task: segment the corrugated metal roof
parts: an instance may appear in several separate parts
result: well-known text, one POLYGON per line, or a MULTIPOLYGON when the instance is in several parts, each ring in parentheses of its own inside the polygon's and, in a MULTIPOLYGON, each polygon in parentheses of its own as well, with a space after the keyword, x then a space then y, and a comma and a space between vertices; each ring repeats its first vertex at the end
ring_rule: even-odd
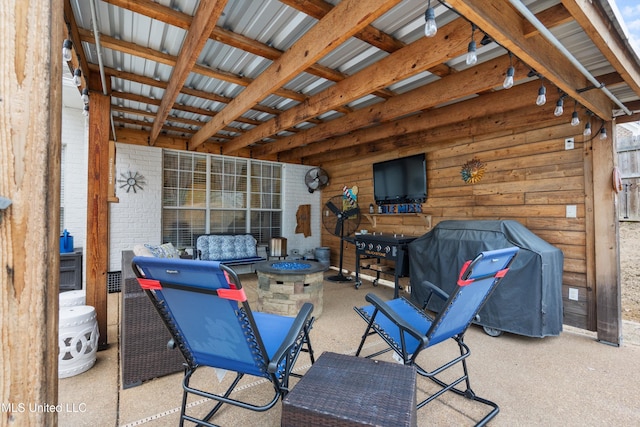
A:
MULTIPOLYGON (((103 1, 96 1, 97 27, 102 37, 110 41, 101 51, 105 68, 153 79, 157 85, 111 75, 112 101, 115 119, 121 126, 139 129, 149 129, 165 91, 166 84, 172 76, 174 61, 179 56, 188 30, 103 1)), ((257 78, 272 64, 272 60, 210 38, 198 56, 196 64, 222 76, 227 75, 235 78, 214 78, 196 70, 191 72, 184 82, 184 87, 212 96, 196 96, 182 92, 175 100, 183 109, 174 108, 165 123, 165 134, 177 134, 189 130, 191 134, 209 120, 214 112, 220 112, 245 89, 245 85, 236 83, 238 77, 248 84, 257 78)), ((317 19, 279 1, 229 0, 217 24, 221 28, 282 52, 290 48, 317 23, 317 19)), ((272 92, 217 134, 237 135, 275 116, 277 112, 293 108, 307 97, 316 95, 337 83, 307 70, 285 83, 282 89, 300 95, 299 100, 272 92)), ((392 37, 403 46, 424 37, 424 13, 427 1, 421 0, 404 0, 371 23, 373 27, 392 37)), ((597 76, 612 73, 616 71, 575 20, 550 28, 553 34, 588 71, 597 76)), ((358 38, 351 37, 318 61, 318 65, 350 76, 391 54, 358 38)), ((392 83, 386 88, 390 95, 403 93, 431 83, 441 78, 428 71, 422 71, 401 81, 392 83)), ((71 0, 76 27, 93 32, 89 0, 71 0)), ((195 14, 199 5, 198 0, 159 0, 149 6, 161 5, 191 17, 195 14)), ((479 64, 506 53, 507 51, 494 42, 484 46, 478 45, 479 64)), ((640 96, 627 84, 619 84, 610 90, 624 102, 640 100, 640 96)), ((433 0, 439 26, 460 18, 452 10, 433 0)), ((346 104, 347 108, 358 109, 385 100, 377 94, 368 94, 346 104)), ((88 63, 97 65, 99 61, 95 40, 83 40, 82 51, 88 63)), ((524 2, 532 12, 537 13, 561 3, 553 0, 534 0, 524 2)), ((467 68, 462 55, 446 63, 457 71, 467 68)), ((316 120, 325 121, 342 116, 346 113, 332 110, 318 116, 316 120)), ((298 127, 303 128, 316 125, 312 120, 304 120, 298 127)), ((531 80, 520 76, 519 84, 531 80)), ((334 5, 341 3, 336 0, 327 3, 334 5)))

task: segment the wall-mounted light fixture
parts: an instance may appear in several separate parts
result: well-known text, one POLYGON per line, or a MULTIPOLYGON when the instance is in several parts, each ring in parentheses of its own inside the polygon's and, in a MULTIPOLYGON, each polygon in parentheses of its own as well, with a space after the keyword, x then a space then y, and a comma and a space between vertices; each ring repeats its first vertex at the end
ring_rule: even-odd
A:
POLYGON ((66 62, 71 61, 72 57, 72 42, 70 39, 66 39, 63 43, 62 52, 62 56, 64 61, 66 62))
POLYGON ((428 1, 428 6, 425 13, 425 37, 434 37, 437 32, 437 25, 435 19, 435 13, 434 8, 431 7, 431 0, 428 1))

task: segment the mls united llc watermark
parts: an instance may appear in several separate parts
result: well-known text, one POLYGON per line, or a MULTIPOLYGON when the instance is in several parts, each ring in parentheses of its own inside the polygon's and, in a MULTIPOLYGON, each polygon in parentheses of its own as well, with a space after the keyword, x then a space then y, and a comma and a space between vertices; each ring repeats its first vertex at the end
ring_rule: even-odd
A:
POLYGON ((48 413, 52 412, 63 413, 83 413, 87 411, 87 403, 71 403, 57 404, 55 405, 47 403, 8 403, 2 402, 0 405, 0 412, 5 413, 20 413, 31 412, 33 413, 37 412, 48 413))

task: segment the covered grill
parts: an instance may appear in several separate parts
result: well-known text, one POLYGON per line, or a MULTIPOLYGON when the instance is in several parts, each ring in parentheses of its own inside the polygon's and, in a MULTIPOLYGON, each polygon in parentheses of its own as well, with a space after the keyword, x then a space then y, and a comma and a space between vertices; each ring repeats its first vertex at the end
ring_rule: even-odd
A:
MULTIPOLYGON (((449 294, 455 285, 460 268, 466 260, 474 258, 481 251, 517 246, 520 250, 508 274, 496 289, 480 312, 479 324, 487 329, 493 329, 533 337, 556 336, 562 331, 562 290, 563 252, 537 236, 517 221, 501 220, 497 221, 443 221, 427 233, 409 244, 410 275, 412 300, 419 305, 423 304, 428 292, 421 284, 425 279, 433 283, 449 294)), ((432 298, 428 308, 437 312, 443 303, 439 298, 432 298)))

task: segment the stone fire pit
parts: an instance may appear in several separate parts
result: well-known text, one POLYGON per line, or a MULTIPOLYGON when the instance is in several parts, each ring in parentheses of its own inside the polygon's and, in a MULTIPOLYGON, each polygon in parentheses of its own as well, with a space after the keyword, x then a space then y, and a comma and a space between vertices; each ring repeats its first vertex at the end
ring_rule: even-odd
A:
POLYGON ((323 283, 324 277, 323 272, 327 270, 326 266, 318 262, 306 261, 266 261, 255 264, 258 281, 257 295, 258 294, 257 310, 277 314, 289 316, 295 316, 306 301, 314 305, 313 315, 318 318, 322 312, 323 306, 323 283))

